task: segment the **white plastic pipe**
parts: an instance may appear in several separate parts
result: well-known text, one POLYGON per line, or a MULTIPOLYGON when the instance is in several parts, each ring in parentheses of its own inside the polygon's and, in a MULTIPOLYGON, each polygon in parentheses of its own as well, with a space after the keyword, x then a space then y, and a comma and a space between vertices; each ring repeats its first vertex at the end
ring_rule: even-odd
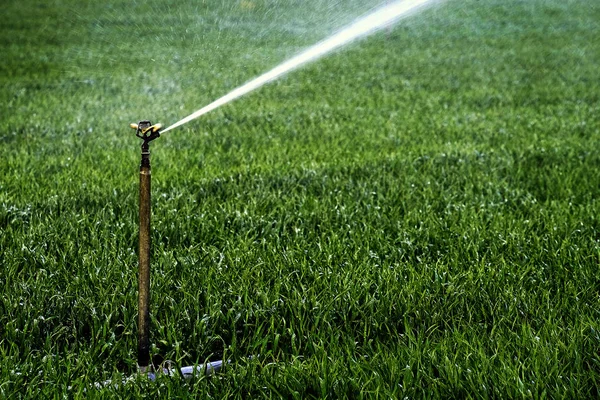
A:
MULTIPOLYGON (((146 372, 140 372, 137 376, 144 375, 152 381, 155 381, 157 377, 161 375, 170 376, 181 376, 186 379, 189 379, 203 375, 212 375, 220 370, 226 362, 222 360, 209 362, 202 365, 181 367, 179 370, 175 369, 162 368, 160 371, 146 372)), ((107 380, 103 382, 98 382, 93 385, 98 389, 101 389, 109 387, 117 388, 121 385, 125 385, 137 378, 136 375, 123 379, 120 383, 107 380)))

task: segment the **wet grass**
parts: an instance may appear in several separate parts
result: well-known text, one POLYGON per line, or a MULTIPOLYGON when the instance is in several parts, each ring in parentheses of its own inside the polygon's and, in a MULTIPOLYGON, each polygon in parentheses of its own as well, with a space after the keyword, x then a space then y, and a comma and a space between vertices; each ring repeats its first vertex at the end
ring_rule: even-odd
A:
POLYGON ((249 1, 77 3, 66 1, 6 3, 0 35, 0 250, 0 397, 132 397, 147 396, 260 397, 460 397, 590 398, 598 396, 600 373, 599 345, 600 233, 599 211, 600 127, 600 7, 593 1, 449 1, 283 79, 164 136, 153 144, 153 200, 152 351, 155 361, 168 360, 179 366, 226 358, 232 363, 217 376, 186 382, 165 377, 153 383, 140 379, 124 387, 93 390, 92 383, 133 373, 136 367, 137 172, 140 146, 127 124, 144 118, 171 124, 370 8, 363 3, 249 1))

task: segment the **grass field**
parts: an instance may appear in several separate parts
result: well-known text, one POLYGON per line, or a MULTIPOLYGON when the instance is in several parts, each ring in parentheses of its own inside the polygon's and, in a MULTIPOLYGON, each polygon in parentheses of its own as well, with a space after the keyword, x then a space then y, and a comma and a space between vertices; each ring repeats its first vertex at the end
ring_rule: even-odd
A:
POLYGON ((155 361, 168 360, 179 366, 230 358, 231 364, 217 375, 186 382, 164 377, 153 383, 141 378, 125 386, 95 390, 92 383, 132 374, 136 371, 137 221, 139 142, 127 124, 143 119, 171 124, 313 43, 375 6, 379 1, 273 0, 145 1, 5 0, 1 6, 0 55, 0 397, 196 397, 371 398, 433 397, 588 398, 600 396, 600 4, 594 0, 448 0, 172 132, 153 142, 152 354, 155 361))

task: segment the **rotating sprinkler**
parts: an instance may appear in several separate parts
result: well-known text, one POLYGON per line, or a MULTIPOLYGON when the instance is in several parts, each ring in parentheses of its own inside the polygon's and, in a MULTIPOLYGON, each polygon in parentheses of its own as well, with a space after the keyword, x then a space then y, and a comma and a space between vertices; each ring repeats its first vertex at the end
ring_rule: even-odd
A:
POLYGON ((143 120, 136 124, 132 123, 130 127, 136 130, 136 136, 142 139, 139 190, 139 260, 138 283, 138 350, 137 354, 138 372, 146 375, 151 379, 155 379, 156 373, 163 373, 169 375, 179 374, 187 378, 204 373, 208 374, 218 371, 223 366, 223 361, 210 362, 200 366, 194 366, 182 367, 179 372, 171 369, 161 368, 157 369, 151 364, 150 355, 150 270, 151 250, 150 231, 151 209, 151 176, 150 153, 150 142, 160 137, 161 124, 152 125, 151 121, 143 120))

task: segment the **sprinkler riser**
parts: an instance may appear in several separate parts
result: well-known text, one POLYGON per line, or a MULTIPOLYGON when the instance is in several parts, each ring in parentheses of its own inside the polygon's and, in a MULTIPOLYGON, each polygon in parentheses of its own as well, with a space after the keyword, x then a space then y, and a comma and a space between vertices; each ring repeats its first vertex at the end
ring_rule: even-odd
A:
POLYGON ((149 351, 150 345, 149 341, 150 315, 149 307, 150 299, 150 250, 151 246, 150 239, 151 197, 151 179, 150 156, 149 152, 142 151, 142 161, 140 167, 139 204, 139 260, 138 283, 138 367, 143 368, 148 366, 150 362, 149 351))
POLYGON ((141 152, 139 195, 139 254, 138 290, 138 366, 141 372, 147 372, 150 365, 150 343, 149 339, 150 325, 150 257, 151 249, 150 232, 151 210, 151 187, 150 142, 160 136, 160 124, 152 125, 150 121, 141 121, 137 124, 130 124, 132 128, 136 129, 136 136, 142 139, 141 152))

